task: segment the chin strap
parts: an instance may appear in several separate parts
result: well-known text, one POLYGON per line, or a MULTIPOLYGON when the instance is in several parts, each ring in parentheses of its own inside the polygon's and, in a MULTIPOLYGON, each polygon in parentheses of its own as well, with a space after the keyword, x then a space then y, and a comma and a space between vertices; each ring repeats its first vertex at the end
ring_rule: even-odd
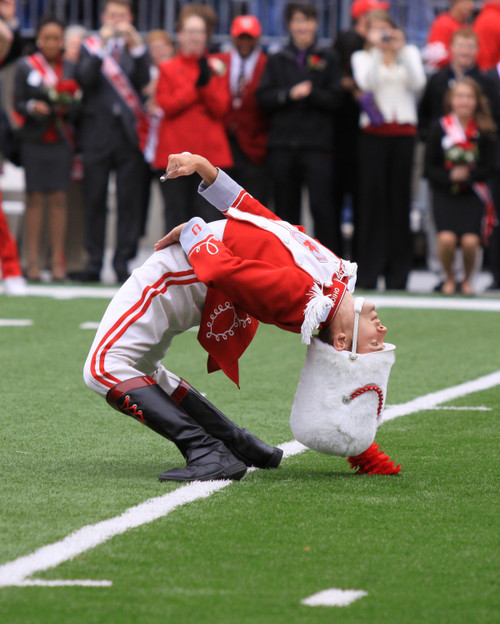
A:
POLYGON ((365 301, 364 297, 357 297, 354 301, 354 323, 351 353, 349 359, 353 360, 357 359, 357 344, 358 340, 359 320, 360 314, 365 301))

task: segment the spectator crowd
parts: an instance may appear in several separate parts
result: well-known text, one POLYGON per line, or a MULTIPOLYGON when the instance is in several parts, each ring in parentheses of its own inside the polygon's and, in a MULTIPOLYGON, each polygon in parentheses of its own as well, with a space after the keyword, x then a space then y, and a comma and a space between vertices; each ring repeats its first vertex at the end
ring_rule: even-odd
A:
MULTIPOLYGON (((474 0, 450 0, 448 11, 437 16, 422 50, 408 42, 402 29, 394 22, 389 1, 353 0, 351 6, 352 28, 339 33, 331 45, 320 45, 317 37, 319 18, 313 2, 288 2, 283 15, 289 39, 274 53, 267 53, 261 44, 261 25, 254 15, 239 15, 232 21, 229 44, 214 50, 211 43, 218 17, 208 3, 187 2, 179 12, 175 37, 159 29, 142 35, 136 30, 130 0, 104 0, 99 31, 90 33, 78 25, 67 26, 54 16, 44 14, 38 25, 34 49, 26 55, 16 21, 16 0, 0 2, 0 64, 15 64, 11 100, 4 107, 3 155, 25 169, 26 199, 22 238, 22 268, 15 239, 0 208, 0 264, 6 294, 24 294, 25 279, 36 283, 47 268, 53 281, 101 282, 109 217, 110 174, 114 172, 117 222, 112 264, 118 283, 125 281, 146 229, 152 187, 166 169, 169 154, 186 151, 203 155, 281 217, 297 225, 304 219, 303 200, 306 191, 315 237, 340 256, 357 260, 359 288, 405 290, 415 261, 415 245, 410 216, 417 172, 426 180, 431 231, 442 278, 438 288, 444 295, 476 293, 473 277, 482 261, 493 277, 490 288, 500 288, 500 229, 495 208, 500 202, 500 0, 486 0, 474 16, 474 0), (69 262, 79 235, 81 264, 69 262), (463 259, 457 272, 456 249, 463 259), (67 247, 70 233, 73 250, 67 247)), ((160 184, 165 232, 197 214, 209 222, 219 215, 197 192, 197 179, 192 175, 160 184)))

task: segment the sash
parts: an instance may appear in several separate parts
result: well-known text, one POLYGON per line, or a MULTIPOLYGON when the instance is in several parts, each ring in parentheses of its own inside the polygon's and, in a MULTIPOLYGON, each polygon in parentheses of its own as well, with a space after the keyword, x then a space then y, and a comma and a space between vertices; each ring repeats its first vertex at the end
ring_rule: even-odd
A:
POLYGON ((154 112, 149 114, 149 125, 144 147, 143 151, 145 160, 151 165, 155 160, 159 137, 159 129, 164 115, 164 111, 158 107, 154 112))
POLYGON ((41 53, 37 52, 27 57, 26 61, 32 69, 40 73, 43 86, 49 89, 55 86, 60 81, 56 73, 41 53))
MULTIPOLYGON (((485 208, 482 223, 482 239, 483 245, 487 246, 494 227, 498 222, 491 194, 487 185, 483 182, 475 182, 471 185, 477 197, 483 202, 485 208)), ((440 123, 451 145, 459 145, 468 142, 478 134, 478 129, 475 122, 471 120, 465 131, 455 114, 450 114, 440 118, 440 123)))
POLYGON ((283 220, 275 220, 240 210, 236 207, 232 207, 225 211, 225 215, 237 220, 250 222, 273 233, 279 239, 292 255, 296 264, 308 273, 317 284, 328 287, 332 285, 334 280, 342 280, 345 276, 349 279, 355 277, 357 270, 357 264, 340 258, 327 248, 301 231, 296 227, 283 220))
MULTIPOLYGON (((38 52, 26 57, 25 61, 30 68, 40 76, 36 76, 37 80, 40 80, 36 86, 43 85, 47 90, 55 86, 58 81, 57 75, 41 53, 38 52)), ((26 121, 25 116, 13 109, 11 112, 12 117, 17 127, 19 128, 23 127, 26 121)))
MULTIPOLYGON (((110 55, 105 55, 102 61, 101 71, 104 76, 120 98, 132 113, 135 119, 135 127, 141 150, 144 149, 148 134, 149 124, 149 118, 137 93, 117 61, 110 55)), ((101 46, 100 38, 94 37, 89 37, 84 41, 84 45, 91 55, 96 55, 101 46)))
MULTIPOLYGON (((42 85, 49 91, 57 87, 58 83, 60 82, 60 78, 46 59, 39 51, 34 54, 27 56, 25 60, 28 65, 34 72, 40 76, 40 81, 37 85, 30 81, 30 75, 28 75, 28 83, 32 86, 38 86, 42 85)), ((71 147, 74 147, 75 141, 74 130, 70 122, 56 115, 55 126, 56 131, 68 142, 71 147)), ((19 127, 25 126, 25 117, 13 111, 13 116, 19 127)), ((38 82, 38 76, 35 76, 38 82)))

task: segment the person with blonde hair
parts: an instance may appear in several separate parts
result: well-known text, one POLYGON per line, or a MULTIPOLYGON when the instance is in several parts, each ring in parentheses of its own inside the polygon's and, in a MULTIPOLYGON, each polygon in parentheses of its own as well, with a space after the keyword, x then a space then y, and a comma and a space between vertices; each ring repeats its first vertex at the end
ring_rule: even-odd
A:
POLYGON ((458 245, 462 248, 464 267, 464 278, 460 288, 462 294, 471 296, 474 292, 471 280, 482 238, 486 245, 495 220, 494 206, 486 183, 492 174, 495 156, 495 138, 496 126, 491 116, 488 103, 478 84, 470 77, 463 77, 454 83, 445 96, 445 115, 431 128, 426 145, 424 175, 429 179, 433 193, 433 210, 438 236, 438 253, 445 275, 442 291, 446 296, 456 293, 457 286, 454 271, 454 256, 458 245))
MULTIPOLYGON (((166 169, 169 154, 186 151, 199 154, 209 159, 218 167, 229 168, 234 164, 224 125, 224 118, 230 107, 231 99, 226 76, 228 69, 222 61, 208 53, 210 37, 215 27, 216 15, 210 7, 197 3, 188 3, 180 12, 177 24, 177 54, 171 59, 159 64, 159 75, 155 99, 156 103, 163 113, 158 132, 158 142, 152 166, 155 170, 166 169)), ((165 218, 167 230, 197 214, 209 221, 217 218, 217 211, 197 193, 197 183, 194 177, 174 180, 171 184, 161 186, 165 207, 165 218)))
POLYGON ((471 27, 467 26, 455 32, 452 37, 450 47, 450 63, 430 76, 427 83, 418 107, 419 125, 419 133, 421 140, 425 139, 430 128, 443 114, 444 97, 449 87, 453 82, 462 77, 467 76, 473 79, 478 83, 488 100, 493 117, 498 122, 500 118, 500 96, 491 77, 481 72, 477 64, 477 60, 479 47, 478 36, 471 27))

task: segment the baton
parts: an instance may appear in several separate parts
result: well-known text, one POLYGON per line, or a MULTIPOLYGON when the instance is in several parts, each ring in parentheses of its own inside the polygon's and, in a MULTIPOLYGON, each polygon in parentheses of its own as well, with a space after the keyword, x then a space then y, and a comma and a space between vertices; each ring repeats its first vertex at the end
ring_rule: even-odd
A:
POLYGON ((178 166, 175 166, 173 169, 167 172, 160 177, 160 182, 162 182, 162 183, 169 179, 172 174, 178 169, 178 166))
MULTIPOLYGON (((166 171, 160 178, 160 182, 164 182, 169 179, 174 172, 179 168, 179 165, 175 165, 170 171, 166 171)), ((184 151, 183 153, 182 151, 182 155, 190 155, 192 154, 188 151, 184 151)))

